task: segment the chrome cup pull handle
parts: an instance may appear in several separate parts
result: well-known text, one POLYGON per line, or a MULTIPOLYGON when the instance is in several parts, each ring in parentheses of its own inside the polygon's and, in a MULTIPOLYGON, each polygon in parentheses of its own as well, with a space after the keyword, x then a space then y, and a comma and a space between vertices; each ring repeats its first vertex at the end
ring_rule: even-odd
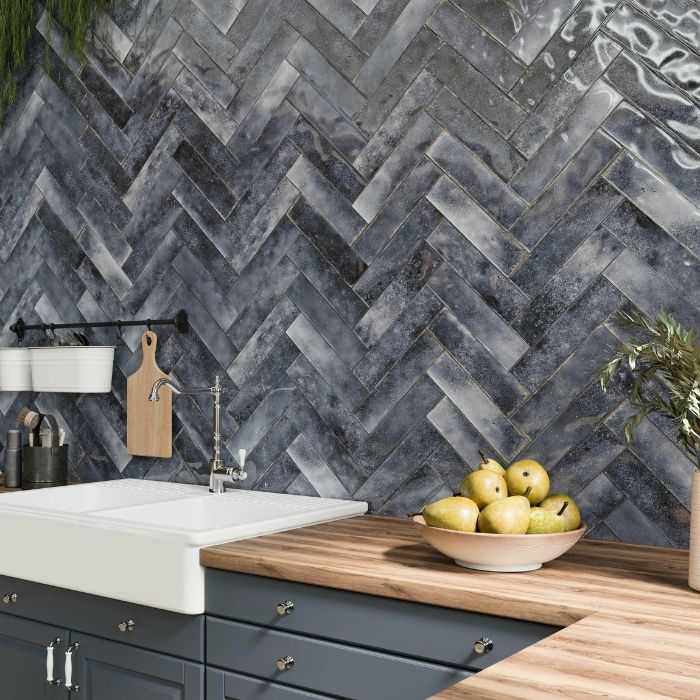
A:
POLYGON ((78 692, 80 686, 77 684, 74 685, 72 681, 73 665, 73 653, 80 648, 80 644, 76 642, 77 643, 72 644, 65 653, 65 667, 64 671, 65 677, 65 686, 68 691, 78 692))
POLYGON ((56 686, 61 685, 61 679, 54 679, 54 661, 55 647, 59 646, 62 640, 57 636, 46 648, 47 655, 46 658, 46 680, 49 685, 56 686))

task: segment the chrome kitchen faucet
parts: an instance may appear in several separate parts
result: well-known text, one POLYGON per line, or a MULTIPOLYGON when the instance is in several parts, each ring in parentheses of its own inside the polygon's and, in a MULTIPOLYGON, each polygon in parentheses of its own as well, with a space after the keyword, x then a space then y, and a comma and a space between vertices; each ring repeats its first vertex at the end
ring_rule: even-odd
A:
POLYGON ((220 419, 222 387, 220 381, 220 377, 216 375, 214 385, 210 387, 183 387, 166 378, 160 378, 154 382, 148 399, 153 402, 158 401, 160 389, 167 384, 175 394, 195 394, 208 393, 214 395, 213 446, 213 455, 210 461, 210 475, 209 492, 214 493, 224 493, 226 489, 226 480, 241 481, 247 479, 247 474, 244 469, 246 454, 246 449, 239 449, 239 467, 226 467, 221 457, 221 430, 220 419))

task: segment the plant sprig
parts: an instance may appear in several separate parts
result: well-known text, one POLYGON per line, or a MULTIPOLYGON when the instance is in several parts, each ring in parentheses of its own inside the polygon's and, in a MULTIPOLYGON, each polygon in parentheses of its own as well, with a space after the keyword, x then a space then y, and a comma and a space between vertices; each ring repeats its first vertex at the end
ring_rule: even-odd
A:
POLYGON ((631 442, 635 430, 647 415, 657 412, 671 419, 677 430, 677 438, 680 445, 695 460, 696 466, 700 471, 700 343, 695 332, 682 326, 671 314, 661 313, 655 321, 650 322, 639 313, 632 314, 620 313, 622 320, 639 331, 639 337, 634 338, 627 346, 616 352, 605 366, 600 375, 600 386, 604 392, 621 367, 626 365, 636 378, 629 398, 636 411, 626 421, 624 427, 626 439, 631 442))
MULTIPOLYGON (((17 75, 19 70, 26 61, 29 46, 35 21, 35 3, 31 0, 0 0, 0 126, 3 120, 7 109, 17 97, 17 75)), ((83 56, 87 30, 93 21, 114 0, 44 0, 48 20, 46 30, 49 37, 55 24, 59 27, 63 35, 63 43, 69 53, 80 60, 83 56)), ((49 49, 47 41, 47 55, 46 68, 49 73, 49 49)))

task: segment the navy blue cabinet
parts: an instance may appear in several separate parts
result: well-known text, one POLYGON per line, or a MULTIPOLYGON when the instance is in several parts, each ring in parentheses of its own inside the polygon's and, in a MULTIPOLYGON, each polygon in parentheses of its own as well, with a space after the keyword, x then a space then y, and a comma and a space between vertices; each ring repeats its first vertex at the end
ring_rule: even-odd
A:
POLYGON ((7 700, 66 700, 67 694, 62 682, 62 663, 63 653, 67 648, 69 634, 67 630, 8 615, 2 614, 0 618, 0 696, 7 700), (49 675, 47 673, 47 656, 48 660, 49 675), (53 662, 53 673, 49 672, 53 662))
POLYGON ((80 644, 75 653, 73 682, 80 685, 80 697, 87 700, 204 700, 204 666, 123 644, 75 633, 71 638, 71 645, 80 644))
POLYGON ((0 700, 314 700, 422 700, 553 633, 557 628, 472 612, 467 612, 249 575, 206 570, 206 615, 183 615, 0 576, 0 700))

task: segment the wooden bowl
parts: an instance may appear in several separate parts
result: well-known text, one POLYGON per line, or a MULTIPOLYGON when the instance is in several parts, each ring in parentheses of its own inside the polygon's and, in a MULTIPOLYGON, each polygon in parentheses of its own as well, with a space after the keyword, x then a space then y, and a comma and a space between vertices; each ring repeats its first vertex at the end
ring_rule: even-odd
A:
POLYGON ((519 572, 535 570, 541 567, 543 563, 556 559, 572 547, 585 533, 587 526, 583 525, 577 530, 562 533, 531 535, 510 535, 462 532, 427 526, 422 515, 415 515, 413 519, 420 533, 431 546, 463 567, 477 570, 499 572, 519 572))

